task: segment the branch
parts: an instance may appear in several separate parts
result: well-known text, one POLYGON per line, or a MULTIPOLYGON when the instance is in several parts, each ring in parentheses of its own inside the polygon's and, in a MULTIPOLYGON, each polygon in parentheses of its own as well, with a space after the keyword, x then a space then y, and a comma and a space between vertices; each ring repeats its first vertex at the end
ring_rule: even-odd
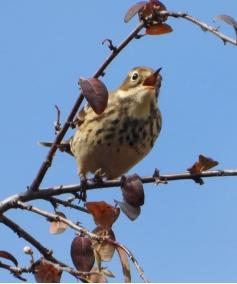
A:
POLYGON ((4 263, 0 261, 0 268, 6 269, 6 270, 10 271, 11 274, 15 277, 22 281, 27 282, 27 279, 24 278, 20 275, 23 273, 29 273, 31 272, 31 268, 21 267, 12 266, 4 263))
POLYGON ((89 213, 89 211, 85 208, 81 206, 75 205, 77 204, 72 204, 71 202, 62 200, 54 197, 49 197, 51 198, 46 198, 44 199, 50 202, 55 206, 53 207, 57 207, 58 204, 63 205, 65 207, 69 207, 76 210, 86 213, 89 213))
POLYGON ((55 263, 58 263, 64 265, 55 258, 52 255, 52 251, 43 246, 39 241, 38 241, 22 228, 4 215, 0 215, 0 222, 7 226, 8 227, 13 231, 21 238, 23 238, 34 246, 46 259, 50 260, 55 263))
MULTIPOLYGON (((40 199, 48 199, 53 196, 70 193, 76 193, 82 189, 79 183, 74 185, 60 185, 52 187, 46 188, 42 188, 41 190, 34 192, 25 192, 21 194, 11 196, 0 202, 0 214, 3 213, 12 208, 15 208, 18 201, 25 202, 40 199)), ((159 175, 159 182, 166 183, 171 181, 182 180, 197 180, 200 178, 221 177, 228 176, 237 176, 237 169, 228 169, 224 170, 211 170, 202 172, 199 174, 192 174, 188 172, 173 174, 159 175)), ((97 182, 92 180, 87 180, 87 190, 106 188, 121 187, 121 182, 119 178, 114 180, 110 180, 97 182)), ((146 177, 142 177, 141 180, 144 184, 157 182, 157 178, 153 176, 146 177)))
MULTIPOLYGON (((85 277, 96 273, 85 272, 76 270, 53 257, 52 254, 53 252, 45 247, 27 232, 22 228, 4 215, 0 215, 0 222, 1 222, 8 227, 18 235, 18 236, 23 238, 35 247, 44 257, 47 260, 58 269, 62 271, 65 271, 69 273, 74 276, 78 277, 78 276, 86 280, 85 277)), ((31 272, 31 269, 29 268, 9 267, 11 266, 6 265, 1 262, 0 267, 7 269, 14 273, 14 277, 21 273, 26 272, 31 272)), ((20 202, 18 207, 23 209, 23 208, 28 210, 31 206, 25 204, 20 202)), ((59 220, 58 216, 53 214, 48 213, 49 217, 54 219, 55 220, 59 220)), ((25 278, 22 278, 22 279, 18 277, 18 278, 22 280, 25 278)), ((44 215, 43 213, 39 215, 44 215)))
POLYGON ((208 25, 205 23, 197 19, 186 13, 182 12, 163 11, 162 11, 158 13, 163 16, 170 16, 176 18, 182 18, 193 23, 198 26, 204 31, 207 31, 215 35, 221 39, 221 41, 222 39, 225 45, 227 42, 236 46, 237 46, 237 40, 231 38, 219 31, 217 27, 215 27, 208 25))
POLYGON ((59 221, 66 224, 73 229, 87 236, 91 239, 97 241, 106 241, 114 245, 119 247, 124 250, 124 251, 128 256, 134 264, 134 265, 138 272, 140 276, 144 281, 145 283, 149 282, 145 276, 143 270, 134 256, 125 246, 107 237, 101 236, 97 236, 99 235, 89 232, 88 230, 81 226, 75 224, 71 221, 65 218, 60 216, 43 210, 28 204, 18 201, 17 204, 19 208, 25 210, 30 211, 47 218, 48 219, 56 221, 59 221))

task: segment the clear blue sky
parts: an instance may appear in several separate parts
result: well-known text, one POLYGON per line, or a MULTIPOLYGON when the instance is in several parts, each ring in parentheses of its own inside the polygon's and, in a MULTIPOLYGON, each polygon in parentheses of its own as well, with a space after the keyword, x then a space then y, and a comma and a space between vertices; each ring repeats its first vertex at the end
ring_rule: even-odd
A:
MULTIPOLYGON (((1 181, 0 200, 17 192, 23 191, 32 181, 46 153, 45 149, 36 145, 39 140, 52 140, 54 135, 53 124, 55 117, 55 103, 62 109, 62 119, 64 119, 78 95, 77 81, 80 76, 87 77, 91 76, 110 52, 100 42, 106 38, 111 38, 117 45, 137 24, 135 19, 128 24, 123 23, 124 12, 136 1, 98 1, 24 0, 20 1, 6 0, 0 2, 0 92, 1 96, 0 113, 1 131, 2 135, 0 151, 1 161, 1 181)), ((155 68, 162 66, 163 84, 160 96, 160 106, 163 116, 163 128, 160 137, 151 153, 130 172, 142 175, 152 175, 156 167, 163 173, 172 173, 185 171, 196 159, 200 153, 212 157, 220 162, 218 169, 237 168, 236 150, 237 92, 236 76, 237 48, 230 45, 224 46, 221 40, 210 34, 183 20, 170 19, 169 23, 173 26, 174 32, 166 36, 154 37, 146 37, 132 43, 109 67, 103 80, 110 90, 116 88, 131 68, 138 65, 145 65, 155 68)), ((117 239, 131 249, 139 261, 149 279, 154 282, 237 282, 237 198, 236 177, 206 179, 202 187, 191 181, 179 181, 159 186, 145 185, 146 202, 142 209, 142 214, 135 222, 131 222, 122 214, 114 226, 117 239)), ((44 244, 55 251, 55 256, 70 264, 70 245, 74 235, 72 229, 61 235, 49 235, 47 222, 33 214, 11 210, 7 215, 27 229, 44 244)), ((185 11, 211 24, 214 16, 221 14, 228 14, 237 18, 237 0, 202 1, 190 0, 172 1, 163 1, 170 10, 185 11)), ((78 183, 75 161, 71 157, 59 152, 44 181, 44 186, 78 183)), ((0 224, 1 250, 7 250, 15 255, 21 265, 27 265, 29 258, 21 252, 26 243, 0 224)), ((104 200, 111 203, 115 199, 121 199, 121 192, 117 189, 92 191, 88 195, 88 200, 104 200)), ((94 228, 92 218, 68 209, 64 213, 74 221, 79 221, 90 229, 94 228)), ((116 256, 114 261, 107 266, 117 275, 114 281, 123 281, 121 270, 116 256)), ((0 270, 0 282, 16 281, 9 273, 0 270)), ((233 29, 222 23, 216 23, 222 26, 224 32, 234 37, 233 29)), ((51 207, 41 202, 34 202, 39 207, 52 211, 51 207)), ((61 281, 75 282, 70 275, 64 274, 61 281)), ((137 272, 132 268, 133 281, 141 282, 137 272)), ((28 280, 35 281, 30 274, 28 280)))

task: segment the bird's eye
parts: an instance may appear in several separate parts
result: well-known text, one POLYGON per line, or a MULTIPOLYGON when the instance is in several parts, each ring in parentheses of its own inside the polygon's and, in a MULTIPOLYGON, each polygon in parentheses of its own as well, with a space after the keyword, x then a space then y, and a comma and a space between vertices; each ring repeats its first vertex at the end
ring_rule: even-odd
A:
POLYGON ((139 75, 137 72, 134 72, 131 78, 132 81, 136 81, 138 79, 139 75))

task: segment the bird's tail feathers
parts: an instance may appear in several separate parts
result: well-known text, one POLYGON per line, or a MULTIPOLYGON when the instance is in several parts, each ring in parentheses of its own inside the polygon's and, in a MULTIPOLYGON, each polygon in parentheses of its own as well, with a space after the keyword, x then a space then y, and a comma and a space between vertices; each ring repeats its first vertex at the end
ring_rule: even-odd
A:
MULTIPOLYGON (((62 141, 58 147, 60 151, 65 152, 73 156, 72 151, 71 153, 70 140, 66 140, 68 141, 62 141)), ((47 141, 39 141, 38 144, 42 146, 49 147, 51 147, 53 144, 53 142, 47 141)))

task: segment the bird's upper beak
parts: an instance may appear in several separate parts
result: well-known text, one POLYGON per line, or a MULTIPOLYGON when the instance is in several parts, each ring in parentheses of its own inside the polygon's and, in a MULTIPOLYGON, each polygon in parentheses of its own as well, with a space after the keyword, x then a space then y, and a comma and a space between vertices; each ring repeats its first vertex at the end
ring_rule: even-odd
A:
POLYGON ((160 68, 158 69, 148 77, 144 80, 143 85, 146 86, 154 86, 154 88, 157 82, 157 79, 158 75, 160 72, 162 68, 160 68))

